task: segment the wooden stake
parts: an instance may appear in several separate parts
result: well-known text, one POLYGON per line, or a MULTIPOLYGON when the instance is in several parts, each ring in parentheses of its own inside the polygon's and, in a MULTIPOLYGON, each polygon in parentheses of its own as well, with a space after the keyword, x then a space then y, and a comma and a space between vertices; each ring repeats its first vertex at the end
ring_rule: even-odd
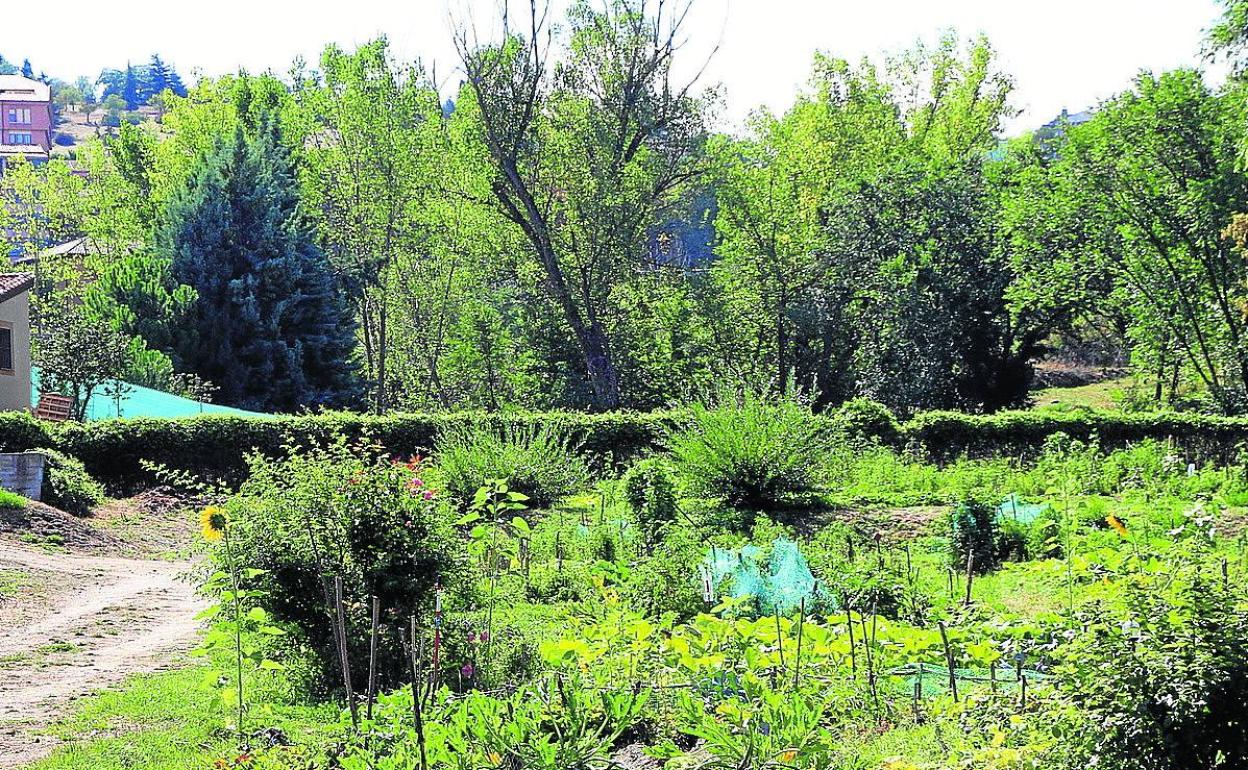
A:
POLYGON ((380 611, 380 602, 379 597, 373 595, 371 605, 371 616, 369 661, 366 708, 366 716, 368 720, 372 721, 374 701, 376 696, 377 658, 378 650, 380 611))
POLYGON ((966 591, 964 605, 969 607, 971 603, 973 578, 974 572, 974 553, 973 551, 968 554, 966 573, 966 591))
POLYGON ((944 623, 938 621, 938 625, 944 648, 945 656, 948 669, 948 676, 950 688, 954 702, 958 701, 958 696, 956 674, 954 667, 954 659, 944 623))
POLYGON ((340 657, 344 686, 352 721, 353 728, 358 729, 358 705, 355 700, 351 676, 345 620, 345 611, 341 576, 334 575, 334 599, 336 615, 336 630, 339 643, 340 657))
POLYGON ((805 599, 804 597, 800 600, 795 664, 794 681, 794 690, 798 689, 799 683, 801 656, 804 631, 805 599))

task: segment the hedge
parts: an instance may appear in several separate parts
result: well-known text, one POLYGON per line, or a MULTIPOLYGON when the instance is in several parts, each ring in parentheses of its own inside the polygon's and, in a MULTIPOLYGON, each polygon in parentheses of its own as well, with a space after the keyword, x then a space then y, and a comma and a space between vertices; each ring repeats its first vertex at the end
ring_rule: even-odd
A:
MULTIPOLYGON (((45 423, 23 413, 0 413, 0 451, 19 451, 49 446, 81 459, 91 474, 117 492, 151 483, 153 477, 144 468, 145 461, 229 482, 242 480, 249 452, 280 453, 285 446, 323 443, 340 434, 351 440, 370 440, 399 456, 431 451, 440 429, 470 423, 489 428, 552 425, 571 433, 600 467, 621 467, 637 457, 662 447, 664 435, 684 422, 685 413, 675 410, 658 412, 589 414, 572 412, 509 413, 459 412, 377 416, 340 412, 269 418, 243 418, 211 415, 179 419, 122 419, 85 423, 45 423)), ((938 412, 923 413, 900 425, 881 407, 860 401, 820 418, 854 435, 922 453, 937 463, 960 457, 1029 456, 1038 451, 1048 437, 1059 432, 1085 440, 1097 439, 1105 447, 1123 446, 1149 438, 1172 441, 1188 461, 1233 461, 1248 438, 1248 419, 1170 413, 1136 414, 1102 411, 1017 411, 986 415, 938 412)))

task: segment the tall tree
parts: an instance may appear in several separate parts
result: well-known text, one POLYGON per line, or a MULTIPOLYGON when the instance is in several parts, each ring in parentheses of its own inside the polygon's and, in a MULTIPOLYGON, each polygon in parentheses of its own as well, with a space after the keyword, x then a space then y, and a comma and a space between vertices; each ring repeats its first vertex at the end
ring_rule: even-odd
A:
POLYGON ((581 0, 569 12, 566 57, 556 65, 551 59, 553 39, 546 10, 531 0, 523 35, 506 28, 502 44, 480 45, 461 29, 457 41, 467 80, 467 93, 458 108, 472 110, 493 169, 492 199, 503 215, 521 230, 542 273, 544 288, 574 340, 589 384, 591 405, 605 410, 621 405, 621 381, 611 343, 611 291, 645 260, 648 229, 682 186, 696 174, 707 103, 693 92, 696 80, 677 82, 672 70, 690 4, 643 0, 613 0, 597 11, 581 0))
POLYGON ((172 259, 175 278, 195 291, 198 298, 189 326, 174 344, 174 356, 180 370, 193 372, 219 385, 221 400, 252 409, 291 411, 302 407, 349 404, 355 395, 355 372, 351 362, 353 323, 338 295, 326 259, 315 244, 311 225, 300 211, 291 152, 283 145, 275 117, 263 118, 252 133, 239 126, 199 160, 182 186, 172 194, 156 231, 158 250, 172 259))

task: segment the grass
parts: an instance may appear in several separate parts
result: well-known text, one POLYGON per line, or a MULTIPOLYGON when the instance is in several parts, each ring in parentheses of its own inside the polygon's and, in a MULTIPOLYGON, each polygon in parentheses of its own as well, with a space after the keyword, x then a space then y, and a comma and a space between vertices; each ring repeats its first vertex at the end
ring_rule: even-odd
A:
MULTIPOLYGON (((216 759, 233 759, 237 751, 230 713, 214 683, 218 672, 212 665, 196 665, 175 670, 133 677, 118 688, 80 701, 74 712, 50 729, 51 735, 64 743, 45 759, 30 765, 28 770, 180 770, 184 768, 212 767, 216 759)), ((280 729, 293 740, 302 744, 338 721, 338 711, 334 706, 298 704, 262 691, 258 693, 266 705, 249 715, 253 725, 280 729)))
POLYGON ((1121 407, 1121 399, 1132 383, 1131 378, 1120 378, 1081 386, 1064 388, 1058 387, 1039 390, 1033 394, 1034 406, 1038 408, 1053 407, 1089 407, 1103 409, 1116 409, 1121 407))
POLYGON ((0 489, 0 509, 22 509, 26 507, 28 500, 20 495, 19 495, 8 490, 0 489))
POLYGON ((0 600, 10 597, 15 595, 29 584, 29 576, 20 571, 11 569, 0 569, 0 600))

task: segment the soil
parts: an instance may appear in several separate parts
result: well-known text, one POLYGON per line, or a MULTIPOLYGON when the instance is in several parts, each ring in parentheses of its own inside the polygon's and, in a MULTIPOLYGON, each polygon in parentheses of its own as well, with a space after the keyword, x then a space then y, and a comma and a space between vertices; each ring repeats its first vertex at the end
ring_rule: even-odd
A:
POLYGON ((0 511, 0 570, 21 576, 19 591, 0 600, 0 768, 14 768, 48 754, 56 742, 44 732, 76 699, 116 684, 131 674, 157 671, 177 664, 195 642, 202 603, 186 576, 194 567, 193 561, 175 556, 186 551, 188 513, 154 513, 149 498, 110 502, 92 517, 81 519, 44 505, 32 504, 24 511, 0 511))

